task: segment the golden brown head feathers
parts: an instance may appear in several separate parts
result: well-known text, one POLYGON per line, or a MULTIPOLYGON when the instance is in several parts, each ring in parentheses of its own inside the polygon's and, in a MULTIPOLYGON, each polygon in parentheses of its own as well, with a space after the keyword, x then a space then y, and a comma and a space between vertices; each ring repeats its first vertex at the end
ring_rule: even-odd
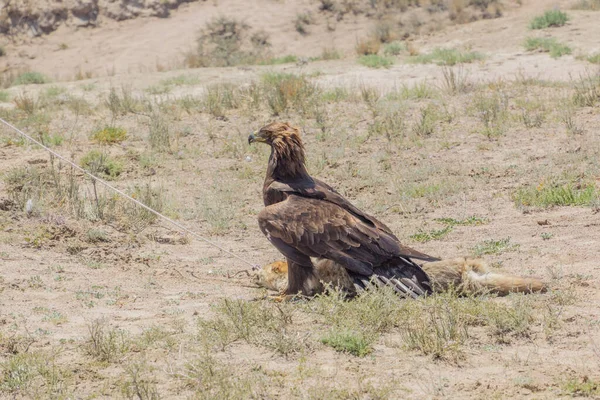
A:
POLYGON ((290 125, 289 123, 273 122, 263 127, 248 137, 249 143, 256 142, 262 142, 270 145, 273 151, 272 152, 271 162, 277 165, 277 170, 281 175, 292 176, 299 174, 305 173, 305 153, 299 129, 290 125))

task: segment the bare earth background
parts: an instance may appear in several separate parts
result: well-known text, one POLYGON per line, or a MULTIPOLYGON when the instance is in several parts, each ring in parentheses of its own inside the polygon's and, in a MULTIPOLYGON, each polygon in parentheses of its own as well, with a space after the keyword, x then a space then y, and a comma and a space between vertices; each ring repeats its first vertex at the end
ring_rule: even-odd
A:
MULTIPOLYGON (((411 35, 404 50, 389 68, 368 68, 357 63, 356 44, 371 33, 379 20, 376 14, 347 12, 341 19, 320 9, 316 1, 230 0, 176 4, 167 19, 151 16, 119 20, 100 15, 95 27, 79 27, 68 18, 47 34, 33 37, 21 27, 3 39, 5 54, 0 61, 6 77, 28 70, 45 74, 49 83, 11 86, 2 91, 2 115, 79 164, 95 149, 119 164, 111 182, 254 264, 264 264, 280 258, 256 226, 268 148, 246 146, 247 134, 272 120, 288 120, 303 129, 311 172, 387 223, 404 243, 439 257, 479 254, 501 271, 543 277, 552 288, 547 294, 499 299, 486 297, 475 301, 508 309, 503 322, 465 322, 468 334, 460 340, 446 334, 437 353, 413 346, 400 319, 377 333, 365 357, 339 352, 322 342, 322 333, 335 328, 327 314, 328 300, 279 305, 261 299, 265 294, 246 274, 233 275, 247 266, 202 242, 172 231, 168 225, 129 208, 100 187, 98 202, 90 182, 5 128, 0 129, 0 308, 0 398, 526 398, 549 399, 579 395, 600 398, 600 204, 598 200, 600 127, 598 67, 584 58, 600 51, 600 11, 572 9, 574 2, 535 0, 504 4, 502 16, 411 35), (225 15, 267 32, 273 56, 296 55, 299 63, 184 69, 186 52, 194 51, 199 30, 216 17, 225 15), (408 62, 411 53, 425 54, 441 47, 480 52, 485 59, 450 68, 408 62), (542 193, 555 183, 576 193, 592 191, 590 199, 577 205, 530 204, 523 193, 542 193), (312 91, 303 98, 293 88, 289 105, 276 110, 268 76, 296 77, 312 91), (554 37, 573 48, 572 54, 553 59, 546 53, 524 51, 522 44, 527 36, 554 37), (570 18, 565 26, 535 31, 527 29, 532 18, 554 7, 566 11, 570 18), (124 129, 125 139, 103 145, 94 133, 108 126, 124 129), (310 11, 312 20, 301 35, 295 25, 299 15, 310 11), (451 71, 465 86, 452 91, 444 74, 451 71), (335 49, 341 57, 323 61, 323 49, 335 49), (579 92, 592 96, 592 102, 572 101, 579 92), (75 183, 82 195, 74 200, 68 194, 75 183), (447 225, 440 218, 475 222, 447 225)), ((92 167, 110 176, 110 168, 92 167)))

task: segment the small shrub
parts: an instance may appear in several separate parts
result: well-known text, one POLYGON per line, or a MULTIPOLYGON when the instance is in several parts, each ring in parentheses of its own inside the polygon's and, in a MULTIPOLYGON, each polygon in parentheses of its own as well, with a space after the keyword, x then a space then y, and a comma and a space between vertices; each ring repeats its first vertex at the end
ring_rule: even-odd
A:
POLYGON ((543 15, 535 17, 530 23, 529 26, 530 29, 542 29, 550 27, 559 27, 565 25, 569 18, 565 13, 559 10, 548 10, 543 15))
POLYGON ((589 73, 580 76, 573 84, 575 92, 573 99, 573 104, 582 107, 592 107, 596 105, 596 103, 600 102, 600 75, 593 75, 589 73))
POLYGON ((389 100, 404 100, 408 99, 415 100, 428 99, 432 99, 436 97, 437 93, 434 87, 425 81, 421 81, 411 86, 403 85, 389 92, 386 96, 389 100))
POLYGON ((111 87, 109 94, 104 103, 111 113, 114 120, 119 116, 125 115, 129 113, 133 113, 139 110, 141 105, 139 100, 133 97, 132 90, 129 86, 121 86, 120 95, 116 88, 111 87))
POLYGON ((145 375, 151 375, 147 373, 148 367, 142 363, 134 363, 126 367, 127 379, 121 386, 121 392, 127 399, 136 400, 159 400, 160 396, 155 384, 152 382, 152 378, 145 375))
POLYGON ((395 107, 386 107, 375 120, 374 123, 369 126, 369 135, 381 135, 386 137, 390 141, 403 135, 405 131, 405 125, 404 121, 406 117, 405 113, 401 110, 395 107))
POLYGON ((528 99, 517 99, 515 104, 519 112, 518 118, 524 125, 527 128, 541 127, 544 121, 546 116, 546 112, 544 104, 538 101, 527 98, 528 99))
POLYGON ((283 355, 287 355, 299 351, 302 345, 297 336, 291 333, 292 309, 283 305, 275 305, 264 302, 250 302, 239 300, 225 299, 214 307, 218 317, 211 320, 203 320, 199 322, 199 331, 201 339, 209 338, 223 349, 232 342, 242 340, 248 343, 262 346, 275 351, 283 355))
POLYGON ((68 373, 58 366, 56 362, 56 355, 44 353, 39 351, 25 352, 3 357, 3 361, 0 365, 0 393, 11 394, 9 397, 16 398, 67 398, 71 395, 68 392, 66 382, 68 373))
POLYGON ((600 11, 600 0, 579 0, 579 2, 572 8, 574 9, 583 10, 596 11, 600 11))
POLYGON ((372 36, 381 43, 390 43, 394 40, 395 36, 393 26, 390 22, 386 21, 378 21, 375 26, 372 33, 372 36))
POLYGON ((294 63, 298 62, 298 57, 294 55, 287 55, 287 56, 272 58, 268 59, 263 62, 261 62, 261 64, 266 65, 277 65, 290 63, 294 63))
POLYGON ((391 56, 397 56, 401 54, 402 52, 406 50, 406 46, 403 43, 399 42, 393 42, 386 44, 384 47, 384 55, 391 56))
POLYGON ((120 143, 126 139, 127 135, 126 130, 122 128, 118 127, 106 126, 106 127, 99 129, 92 133, 92 140, 102 144, 111 144, 120 143))
POLYGON ((204 110, 217 118, 224 119, 226 110, 234 109, 239 107, 239 93, 236 93, 236 87, 230 84, 215 84, 207 87, 202 101, 204 110))
POLYGON ((38 72, 24 72, 16 77, 12 82, 12 86, 24 85, 29 84, 43 84, 51 81, 44 75, 38 72))
POLYGON ((596 64, 600 64, 600 53, 596 53, 586 57, 586 60, 591 63, 596 64))
POLYGON ((342 55, 338 50, 333 47, 324 47, 321 53, 320 59, 325 60, 334 60, 341 59, 342 55))
POLYGON ((372 351, 372 339, 365 337, 364 333, 360 332, 346 331, 339 331, 333 330, 320 339, 322 343, 331 347, 337 351, 351 354, 360 357, 364 357, 372 351))
POLYGON ((444 293, 415 301, 407 302, 403 315, 401 335, 408 349, 417 350, 426 355, 430 355, 435 358, 439 358, 456 360, 462 357, 463 347, 469 337, 468 327, 473 317, 465 309, 463 302, 452 293, 444 293))
POLYGON ((152 149, 158 151, 169 151, 171 147, 171 136, 170 132, 171 132, 168 121, 157 111, 153 111, 150 115, 148 140, 152 149))
POLYGON ((296 31, 302 35, 306 35, 309 33, 307 29, 308 25, 312 24, 313 20, 312 19, 312 15, 308 12, 304 13, 301 13, 297 15, 295 23, 295 27, 296 31))
POLYGON ((484 217, 479 217, 474 215, 466 218, 458 220, 459 219, 444 217, 446 218, 436 218, 435 221, 442 223, 449 226, 467 226, 482 225, 488 223, 488 219, 484 217))
POLYGON ((413 126, 413 133, 418 136, 424 137, 425 136, 429 136, 434 133, 435 123, 438 119, 437 110, 435 106, 430 104, 420 110, 419 116, 417 120, 413 126))
POLYGON ((594 398, 600 395, 600 380, 593 379, 587 376, 583 376, 582 378, 571 378, 566 381, 562 386, 563 391, 572 396, 577 397, 590 397, 594 398))
POLYGON ((416 234, 410 236, 410 238, 418 242, 427 242, 433 240, 439 240, 443 238, 453 230, 452 225, 447 225, 446 227, 438 230, 434 230, 426 232, 427 231, 422 231, 416 234))
POLYGON ((110 158, 110 156, 97 150, 91 150, 83 156, 80 162, 80 165, 91 173, 110 180, 117 178, 122 173, 122 165, 110 158))
POLYGON ((462 68, 462 66, 456 67, 445 66, 442 68, 443 80, 443 88, 447 93, 452 94, 464 93, 469 91, 472 87, 472 85, 469 81, 468 75, 468 71, 462 68))
POLYGON ((430 63, 434 63, 438 65, 444 65, 451 66, 462 63, 471 63, 478 60, 482 60, 486 57, 478 52, 474 52, 470 51, 464 52, 457 49, 450 49, 436 48, 431 53, 409 57, 407 61, 411 63, 419 63, 423 64, 430 63))
POLYGON ((361 56, 358 60, 360 64, 370 68, 389 68, 394 64, 394 60, 391 58, 374 54, 370 55, 365 55, 361 56))
POLYGON ((35 99, 33 96, 27 94, 27 93, 23 92, 13 99, 13 104, 14 102, 16 108, 22 111, 31 116, 36 113, 40 107, 40 101, 35 99))
POLYGON ((226 17, 219 17, 207 23, 197 39, 197 48, 195 52, 187 54, 185 62, 190 67, 222 67, 257 63, 265 59, 267 50, 270 45, 267 34, 262 31, 251 32, 250 26, 237 20, 226 17))
POLYGON ((554 38, 539 38, 527 37, 524 43, 524 46, 527 51, 535 51, 548 52, 552 58, 558 58, 564 55, 571 54, 572 50, 568 45, 559 42, 554 38))
POLYGON ((489 138, 500 136, 504 132, 508 114, 508 98, 502 93, 494 92, 490 95, 480 94, 474 97, 474 105, 473 105, 476 116, 481 120, 484 126, 483 134, 489 138))
POLYGON ((306 76, 283 73, 269 73, 262 76, 262 87, 268 104, 272 114, 276 116, 286 112, 289 108, 293 107, 301 112, 307 112, 311 105, 311 101, 319 92, 317 86, 311 82, 306 76))
POLYGON ((102 362, 111 362, 115 361, 125 352, 129 350, 129 340, 124 331, 109 327, 105 319, 98 319, 93 321, 88 327, 89 333, 89 338, 86 347, 87 353, 95 359, 102 362))
POLYGON ((486 240, 478 244, 473 248, 473 252, 476 256, 500 254, 509 251, 513 251, 519 248, 519 245, 511 243, 510 237, 505 238, 497 240, 492 239, 486 240))
POLYGON ((376 55, 380 51, 381 43, 377 40, 371 37, 362 39, 357 42, 355 47, 356 53, 360 56, 376 55))
POLYGON ((10 98, 10 93, 4 90, 0 90, 0 102, 8 102, 10 98))
POLYGON ((502 343, 510 343, 509 337, 528 336, 533 320, 534 322, 533 311, 530 298, 520 295, 515 295, 510 297, 510 304, 505 304, 493 303, 491 302, 486 305, 484 316, 492 334, 502 343))
POLYGON ((547 208, 553 206, 591 206, 598 199, 599 191, 593 183, 582 183, 574 182, 562 183, 554 181, 547 182, 543 182, 534 187, 527 187, 519 189, 513 196, 515 203, 520 206, 530 206, 547 208))

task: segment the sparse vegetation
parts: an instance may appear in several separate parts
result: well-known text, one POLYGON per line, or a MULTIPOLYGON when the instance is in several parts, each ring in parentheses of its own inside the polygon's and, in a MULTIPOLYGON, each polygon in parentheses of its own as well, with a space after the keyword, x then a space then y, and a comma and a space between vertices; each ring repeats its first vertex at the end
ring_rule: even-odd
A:
POLYGON ((89 326, 89 337, 86 348, 89 355, 95 359, 102 362, 114 362, 126 352, 129 348, 129 339, 124 331, 110 327, 107 321, 102 319, 98 319, 91 322, 89 326))
MULTIPOLYGON (((252 18, 227 32, 241 37, 239 50, 223 57, 233 65, 258 64, 266 66, 163 72, 180 65, 165 58, 130 70, 93 68, 93 83, 61 82, 92 74, 79 69, 56 73, 51 62, 43 68, 57 83, 8 88, 22 71, 3 72, 0 116, 73 161, 91 169, 129 195, 254 264, 280 258, 256 226, 256 215, 263 207, 260 193, 269 152, 266 146, 248 146, 248 134, 269 121, 288 121, 302 130, 310 173, 335 187, 356 206, 383 221, 407 245, 441 258, 482 257, 492 278, 497 273, 537 276, 548 282, 547 294, 496 296, 481 288, 477 296, 461 292, 435 293, 417 300, 400 298, 391 288, 374 286, 353 296, 332 288, 318 297, 281 303, 265 298, 266 290, 255 288, 242 263, 158 220, 156 215, 126 200, 5 128, 0 131, 0 301, 10 298, 11 308, 0 317, 0 398, 98 398, 291 399, 517 397, 597 396, 598 377, 574 360, 593 360, 595 312, 590 306, 595 287, 596 213, 600 211, 597 120, 600 86, 595 69, 582 55, 579 67, 591 70, 572 79, 552 63, 552 74, 544 75, 544 65, 530 66, 536 57, 520 57, 509 49, 494 55, 494 62, 470 66, 438 59, 439 66, 398 65, 400 60, 432 48, 429 27, 444 24, 448 14, 458 23, 497 16, 497 1, 434 3, 323 0, 304 5, 314 18, 307 39, 294 32, 297 7, 268 31, 284 26, 286 35, 305 42, 292 46, 298 54, 274 54, 252 18), (362 68, 352 54, 355 37, 340 39, 343 32, 369 33, 374 59, 393 59, 400 74, 362 68), (326 29, 335 31, 335 41, 320 40, 326 29), (513 74, 514 64, 523 64, 523 70, 513 74), (470 375, 466 383, 452 379, 470 375)), ((575 53, 579 38, 591 36, 585 12, 573 12, 578 31, 568 36, 575 53)), ((217 41, 206 36, 203 61, 222 65, 217 41)), ((492 40, 469 37, 477 48, 489 53, 492 40)), ((473 24, 474 32, 489 31, 494 39, 501 25, 491 21, 492 29, 473 24)), ((22 46, 18 39, 9 45, 11 66, 22 46)), ((458 44, 471 26, 451 30, 458 44)))
POLYGON ((475 114, 481 121, 483 124, 483 134, 489 138, 493 138, 502 135, 506 128, 508 113, 508 100, 505 94, 501 92, 493 92, 489 94, 476 94, 473 100, 473 106, 475 114))
POLYGON ((359 56, 364 56, 377 55, 381 47, 381 43, 377 40, 371 37, 370 37, 357 41, 355 48, 356 52, 359 56))
POLYGON ((596 64, 600 64, 600 53, 596 53, 586 57, 586 60, 591 63, 596 64))
POLYGON ((439 240, 443 238, 452 231, 452 225, 448 225, 442 229, 436 230, 426 231, 422 231, 416 234, 410 236, 410 238, 418 242, 427 242, 433 240, 439 240))
POLYGON ((222 16, 208 22, 198 36, 196 51, 186 54, 186 64, 190 67, 222 67, 249 64, 256 64, 268 58, 268 49, 270 45, 267 34, 263 31, 252 31, 249 25, 235 19, 222 16))
POLYGON ((467 51, 461 51, 457 49, 452 49, 436 48, 430 53, 413 56, 410 57, 406 60, 411 63, 419 63, 423 64, 430 63, 434 63, 438 65, 452 66, 457 64, 466 63, 471 63, 475 61, 483 60, 485 56, 479 52, 467 51))
POLYGON ((126 139, 127 135, 126 130, 123 128, 112 126, 106 126, 97 130, 92 133, 92 140, 102 144, 111 144, 120 143, 126 139))
POLYGON ((92 150, 83 156, 80 162, 81 166, 93 174, 98 175, 107 179, 116 179, 121 173, 123 169, 121 164, 111 158, 109 155, 97 150, 92 150))
POLYGON ((558 58, 562 56, 571 54, 572 50, 569 46, 563 43, 559 42, 554 38, 541 38, 527 37, 524 43, 524 46, 527 51, 535 51, 548 52, 552 58, 558 58))
POLYGON ((499 254, 510 251, 514 251, 519 248, 518 244, 511 243, 510 237, 498 240, 492 239, 485 240, 477 245, 473 248, 473 253, 479 257, 485 255, 492 255, 499 254))
POLYGON ((406 46, 403 43, 399 42, 390 42, 392 43, 387 43, 384 47, 384 54, 387 56, 397 56, 401 54, 402 52, 406 50, 406 46))
POLYGON ((12 85, 13 86, 32 84, 44 84, 50 82, 49 78, 38 72, 32 72, 25 72, 19 75, 13 80, 12 85))
POLYGON ((296 31, 302 35, 306 35, 309 33, 307 28, 307 26, 313 23, 311 14, 307 12, 308 13, 301 13, 296 16, 295 27, 296 31))
POLYGON ((359 63, 367 67, 372 68, 389 68, 394 64, 393 59, 383 56, 373 54, 371 55, 364 55, 358 58, 359 63))
POLYGON ((311 99, 318 94, 319 90, 306 76, 282 73, 269 73, 262 76, 262 89, 271 113, 275 116, 283 114, 292 107, 301 112, 308 112, 311 99))
POLYGON ((589 377, 586 375, 580 378, 578 377, 568 379, 562 386, 563 391, 568 394, 572 396, 579 397, 594 397, 600 394, 600 383, 596 380, 589 377))
POLYGON ((535 17, 530 23, 529 26, 530 29, 543 29, 551 27, 559 27, 565 25, 569 18, 565 13, 559 10, 548 10, 543 15, 535 17))
POLYGON ((520 206, 546 207, 557 206, 591 206, 598 199, 599 191, 593 183, 589 182, 562 182, 559 180, 550 179, 546 181, 542 181, 539 185, 526 187, 519 189, 513 196, 515 203, 520 206))
POLYGON ((573 7, 573 9, 582 10, 596 11, 600 11, 600 0, 579 0, 573 7))

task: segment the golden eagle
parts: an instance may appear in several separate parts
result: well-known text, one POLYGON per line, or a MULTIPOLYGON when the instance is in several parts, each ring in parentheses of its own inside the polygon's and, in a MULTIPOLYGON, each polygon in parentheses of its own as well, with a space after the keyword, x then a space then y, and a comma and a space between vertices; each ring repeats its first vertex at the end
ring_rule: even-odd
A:
POLYGON ((311 258, 331 260, 345 267, 357 288, 364 288, 371 282, 377 285, 389 285, 399 292, 415 297, 430 292, 431 288, 427 274, 412 259, 434 261, 439 260, 403 245, 387 226, 372 216, 358 209, 327 184, 310 176, 306 168, 304 147, 298 129, 286 123, 274 123, 266 125, 248 137, 249 144, 256 142, 269 144, 271 151, 263 191, 264 208, 258 215, 259 226, 270 242, 288 259, 288 285, 284 295, 300 294, 310 296, 318 292, 321 286, 311 258))

